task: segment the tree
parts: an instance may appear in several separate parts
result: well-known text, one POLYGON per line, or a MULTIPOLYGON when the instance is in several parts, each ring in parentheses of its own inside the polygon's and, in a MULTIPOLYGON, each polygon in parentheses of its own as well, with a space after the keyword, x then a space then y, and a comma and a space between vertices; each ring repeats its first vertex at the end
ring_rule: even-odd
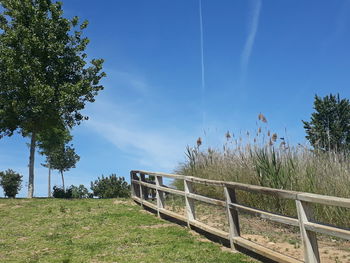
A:
POLYGON ((67 171, 72 168, 75 168, 76 163, 80 160, 80 156, 75 153, 75 149, 71 146, 63 145, 51 153, 48 157, 48 163, 50 164, 50 168, 57 170, 60 172, 62 180, 62 186, 64 190, 65 188, 64 177, 63 172, 67 171))
POLYGON ((335 96, 331 94, 322 98, 316 95, 315 97, 314 106, 315 112, 312 113, 310 122, 304 121, 303 122, 306 133, 306 137, 314 148, 326 151, 350 151, 350 103, 348 99, 340 99, 339 94, 335 96))
POLYGON ((73 186, 75 185, 70 186, 70 189, 72 189, 72 198, 89 198, 90 196, 90 194, 88 190, 84 185, 80 184, 79 186, 73 186))
POLYGON ((56 198, 64 198, 68 199, 75 198, 90 198, 93 196, 92 195, 85 186, 81 184, 82 185, 76 186, 72 185, 66 189, 55 186, 53 188, 53 197, 56 198))
POLYGON ((51 0, 0 0, 2 7, 0 15, 0 138, 4 136, 11 136, 16 130, 24 136, 30 136, 29 180, 28 185, 28 198, 33 197, 34 189, 34 161, 35 149, 38 135, 60 125, 63 121, 65 126, 71 128, 88 118, 81 113, 87 102, 94 102, 94 98, 103 87, 99 83, 106 73, 102 72, 103 59, 93 59, 89 66, 86 61, 87 55, 85 51, 89 41, 86 37, 82 37, 82 32, 88 25, 87 21, 80 23, 78 17, 68 19, 63 17, 62 4, 51 0))
POLYGON ((91 182, 91 190, 93 191, 93 195, 98 197, 101 198, 110 198, 125 197, 129 197, 130 191, 130 189, 128 183, 126 182, 124 177, 117 177, 116 174, 112 174, 108 177, 104 177, 102 174, 102 178, 98 177, 98 179, 93 182, 91 182))
POLYGON ((4 172, 0 172, 0 184, 3 188, 5 195, 6 196, 10 198, 15 198, 21 188, 22 176, 14 171, 10 169, 9 169, 4 172))
POLYGON ((48 168, 48 197, 51 197, 51 172, 52 168, 51 165, 51 158, 54 154, 57 149, 59 149, 73 139, 72 138, 68 129, 63 125, 60 127, 55 127, 52 129, 47 131, 40 134, 38 138, 38 148, 40 149, 39 153, 46 156, 46 161, 43 165, 43 166, 48 168))
POLYGON ((61 188, 57 186, 54 186, 53 189, 53 197, 56 198, 62 198, 71 199, 72 197, 72 188, 66 188, 68 189, 61 188))

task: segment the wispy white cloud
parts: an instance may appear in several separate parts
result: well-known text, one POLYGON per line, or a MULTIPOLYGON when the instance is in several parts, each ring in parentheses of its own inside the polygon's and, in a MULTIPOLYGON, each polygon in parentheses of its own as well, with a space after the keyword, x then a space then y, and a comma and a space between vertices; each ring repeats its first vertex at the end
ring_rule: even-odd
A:
MULTIPOLYGON (((194 130, 192 134, 187 131, 192 130, 188 127, 182 131, 180 127, 175 128, 172 122, 162 119, 162 121, 158 120, 159 112, 166 111, 166 103, 159 101, 156 102, 152 94, 152 87, 146 80, 139 77, 137 75, 123 72, 119 73, 118 77, 123 77, 126 83, 131 84, 140 89, 141 94, 143 91, 148 94, 133 97, 132 101, 127 101, 119 100, 111 96, 105 96, 96 101, 89 111, 90 120, 83 125, 97 133, 114 145, 133 161, 140 168, 146 169, 172 171, 183 158, 186 145, 195 143, 195 137, 200 128, 194 130)), ((121 82, 116 80, 112 80, 112 82, 121 82)), ((130 168, 135 169, 135 167, 130 168)))
POLYGON ((130 88, 137 92, 144 93, 145 93, 149 90, 149 86, 148 86, 143 78, 139 76, 136 76, 127 72, 108 69, 107 72, 108 75, 113 77, 113 80, 119 83, 120 84, 124 84, 126 88, 130 88))
POLYGON ((139 74, 134 74, 126 71, 110 68, 106 68, 105 71, 108 77, 103 80, 105 86, 111 88, 115 88, 118 93, 126 92, 132 94, 140 96, 145 96, 151 93, 152 90, 143 76, 139 74))
POLYGON ((248 29, 248 34, 241 56, 241 63, 242 81, 244 82, 247 72, 247 70, 252 52, 259 24, 259 20, 262 3, 261 0, 254 0, 253 3, 250 13, 248 29))
POLYGON ((131 126, 122 125, 117 122, 108 122, 90 121, 88 125, 102 136, 113 144, 119 149, 127 154, 131 155, 134 160, 136 165, 140 168, 146 167, 149 169, 156 169, 154 170, 164 169, 168 171, 174 169, 178 162, 182 160, 186 144, 186 140, 177 134, 173 134, 167 133, 167 131, 155 129, 147 129, 147 127, 138 125, 137 123, 131 126))

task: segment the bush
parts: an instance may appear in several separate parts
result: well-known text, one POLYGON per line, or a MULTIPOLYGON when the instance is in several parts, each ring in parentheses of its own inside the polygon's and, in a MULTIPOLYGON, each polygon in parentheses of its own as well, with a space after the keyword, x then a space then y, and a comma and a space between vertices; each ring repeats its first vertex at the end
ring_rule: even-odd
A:
POLYGON ((56 198, 65 198, 69 199, 72 198, 72 191, 71 187, 66 189, 60 188, 62 187, 54 186, 53 189, 53 197, 56 198))
POLYGON ((98 177, 98 179, 94 181, 96 182, 91 182, 91 190, 93 191, 93 195, 98 197, 99 198, 110 198, 125 197, 129 197, 130 193, 130 188, 124 177, 117 177, 116 174, 112 174, 108 177, 104 177, 102 174, 102 178, 98 177))
POLYGON ((10 198, 15 198, 21 188, 22 177, 23 176, 10 169, 8 169, 8 170, 4 172, 0 172, 0 184, 2 187, 6 196, 10 198))
POLYGON ((90 194, 88 190, 85 186, 81 184, 81 185, 77 186, 79 187, 73 185, 69 188, 72 189, 72 198, 89 198, 91 194, 90 194))

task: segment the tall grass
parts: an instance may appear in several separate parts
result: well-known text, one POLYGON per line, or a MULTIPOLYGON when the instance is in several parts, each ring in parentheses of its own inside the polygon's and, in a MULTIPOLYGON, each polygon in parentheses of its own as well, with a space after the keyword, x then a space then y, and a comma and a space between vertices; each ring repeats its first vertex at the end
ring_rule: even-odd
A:
MULTIPOLYGON (((178 166, 177 173, 209 179, 239 182, 273 188, 315 193, 350 198, 350 164, 346 154, 341 153, 316 151, 307 146, 299 144, 295 146, 290 145, 284 138, 280 138, 276 133, 270 132, 266 126, 266 118, 260 113, 259 119, 264 128, 258 126, 253 139, 248 131, 245 136, 237 138, 227 131, 226 140, 222 148, 203 148, 201 139, 197 139, 197 147, 187 147, 186 152, 187 160, 178 166)), ((239 192, 238 197, 239 201, 248 205, 292 216, 296 215, 294 202, 277 198, 262 195, 239 192)), ((345 227, 350 227, 350 212, 345 209, 326 206, 315 206, 315 218, 320 221, 345 227)), ((211 195, 222 199, 223 193, 219 190, 208 189, 211 195)), ((198 186, 201 192, 206 191, 206 186, 198 186)))

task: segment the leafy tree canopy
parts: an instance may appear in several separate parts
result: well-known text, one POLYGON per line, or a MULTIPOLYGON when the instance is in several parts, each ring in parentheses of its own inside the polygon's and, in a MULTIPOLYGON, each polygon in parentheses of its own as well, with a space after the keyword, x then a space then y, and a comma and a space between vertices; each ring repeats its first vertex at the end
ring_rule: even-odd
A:
POLYGON ((72 168, 75 168, 76 163, 80 160, 80 156, 75 153, 75 149, 71 146, 67 145, 60 146, 57 150, 53 151, 49 157, 50 164, 52 169, 59 170, 61 173, 67 171, 72 168))
POLYGON ((81 113, 87 102, 94 102, 94 98, 103 87, 99 82, 106 75, 102 71, 103 59, 93 59, 88 65, 85 50, 89 42, 88 38, 83 37, 82 31, 89 25, 87 21, 80 23, 77 16, 71 19, 63 18, 62 3, 49 0, 0 0, 1 7, 0 14, 0 137, 13 135, 16 131, 21 132, 23 136, 31 136, 28 193, 28 197, 33 197, 34 167, 34 158, 37 136, 41 136, 55 128, 63 126, 69 128, 88 118, 81 113))
POLYGON ((40 150, 40 154, 45 155, 49 158, 51 154, 59 148, 66 144, 73 139, 72 138, 68 129, 62 125, 61 127, 54 127, 49 130, 46 130, 40 133, 37 138, 37 146, 38 146, 40 150))
POLYGON ((303 121, 306 133, 306 137, 314 148, 329 151, 350 151, 350 103, 348 99, 340 99, 339 95, 334 95, 330 94, 322 98, 316 95, 314 102, 314 106, 315 112, 311 114, 311 119, 309 122, 303 121))
POLYGON ((92 60, 91 66, 87 67, 85 50, 89 40, 82 36, 82 30, 87 27, 87 20, 80 24, 77 16, 70 20, 64 18, 61 3, 53 3, 49 0, 1 0, 0 2, 4 9, 0 16, 0 66, 0 136, 12 135, 15 130, 20 128, 22 132, 38 132, 63 120, 70 128, 85 118, 80 112, 84 107, 86 102, 93 102, 95 94, 104 87, 98 84, 104 73, 100 73, 103 60, 92 60))

